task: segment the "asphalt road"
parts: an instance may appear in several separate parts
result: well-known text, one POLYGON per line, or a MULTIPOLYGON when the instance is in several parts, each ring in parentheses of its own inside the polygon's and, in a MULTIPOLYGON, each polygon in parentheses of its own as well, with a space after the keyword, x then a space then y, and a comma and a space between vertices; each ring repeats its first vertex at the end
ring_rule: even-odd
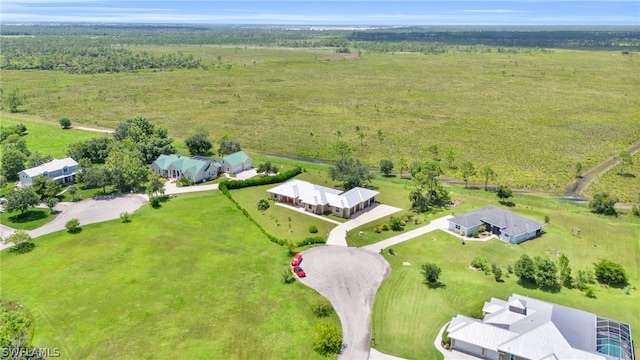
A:
POLYGON ((371 335, 371 313, 374 299, 378 288, 390 271, 390 266, 381 255, 362 249, 339 246, 321 246, 303 252, 303 259, 301 266, 306 272, 307 277, 300 279, 302 283, 314 289, 329 300, 340 318, 342 325, 344 348, 338 359, 352 359, 356 360, 369 359, 371 335))

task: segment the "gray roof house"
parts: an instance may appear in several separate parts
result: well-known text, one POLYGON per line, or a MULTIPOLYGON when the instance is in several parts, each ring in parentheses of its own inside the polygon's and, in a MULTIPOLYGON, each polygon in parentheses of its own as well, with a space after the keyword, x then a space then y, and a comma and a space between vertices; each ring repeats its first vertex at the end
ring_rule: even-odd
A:
POLYGON ((36 176, 41 175, 59 182, 63 185, 73 183, 78 165, 76 161, 69 157, 62 159, 56 159, 36 167, 26 169, 19 172, 20 186, 32 186, 33 180, 36 176))
POLYGON ((449 219, 448 229, 462 235, 467 236, 479 230, 480 226, 485 225, 487 230, 498 236, 501 240, 512 243, 517 244, 542 234, 542 228, 543 224, 525 217, 521 216, 509 211, 493 206, 489 206, 449 219))
POLYGON ((595 314, 519 295, 513 294, 507 301, 493 298, 483 306, 484 319, 480 320, 458 315, 451 320, 447 330, 452 349, 482 358, 500 360, 530 359, 551 360, 565 359, 596 360, 635 360, 631 331, 629 324, 599 317, 595 314))

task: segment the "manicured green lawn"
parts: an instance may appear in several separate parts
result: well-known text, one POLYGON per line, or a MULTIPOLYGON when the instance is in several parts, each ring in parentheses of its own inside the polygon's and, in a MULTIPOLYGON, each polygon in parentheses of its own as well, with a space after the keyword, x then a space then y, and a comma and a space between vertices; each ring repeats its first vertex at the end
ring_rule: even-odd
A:
MULTIPOLYGON (((640 329, 640 294, 637 289, 640 278, 639 260, 640 256, 640 222, 628 217, 608 218, 591 214, 584 207, 552 199, 529 196, 516 196, 517 212, 538 220, 548 213, 552 221, 543 229, 547 232, 542 237, 515 246, 496 240, 485 242, 468 242, 464 245, 456 238, 440 230, 392 247, 397 256, 384 255, 392 266, 392 272, 384 282, 376 297, 372 318, 374 335, 378 350, 409 359, 438 358, 439 354, 432 345, 439 328, 458 313, 479 317, 483 303, 493 297, 505 299, 513 292, 593 312, 599 315, 631 323, 632 329, 640 329), (506 273, 507 265, 514 263, 520 255, 525 253, 531 256, 542 255, 555 259, 558 253, 567 254, 573 271, 592 268, 592 263, 602 258, 607 258, 622 264, 627 272, 632 290, 627 296, 624 289, 596 285, 596 299, 590 299, 577 290, 563 288, 556 294, 533 288, 525 288, 518 284, 513 274, 502 283, 496 283, 491 276, 467 268, 474 256, 482 256, 495 263, 506 273), (421 282, 420 265, 427 262, 434 262, 442 268, 441 280, 447 287, 438 289, 429 289, 421 282), (578 238, 570 235, 570 227, 582 228, 582 236, 578 238), (409 262, 409 267, 402 263, 409 262)), ((454 193, 466 201, 454 211, 459 214, 471 207, 477 208, 491 198, 487 192, 474 190, 454 189, 454 193)))
POLYGON ((0 223, 15 229, 28 230, 32 230, 41 226, 53 220, 57 215, 56 213, 52 214, 50 213, 49 209, 33 208, 22 213, 19 211, 9 212, 11 213, 4 212, 0 213, 0 223))
POLYGON ((56 158, 63 158, 67 156, 66 153, 68 144, 83 141, 92 138, 104 136, 111 136, 98 133, 73 129, 69 129, 63 130, 56 122, 47 124, 38 123, 31 121, 25 121, 13 119, 10 115, 3 114, 0 123, 4 127, 9 127, 23 122, 27 127, 27 134, 25 138, 29 151, 33 152, 37 151, 44 155, 50 155, 56 158))
POLYGON ((318 236, 326 239, 330 230, 334 228, 336 224, 310 216, 288 208, 277 206, 275 202, 271 201, 271 206, 264 212, 258 210, 257 205, 258 200, 270 198, 267 190, 277 185, 265 185, 235 190, 231 190, 232 195, 253 217, 257 221, 269 232, 278 238, 287 239, 298 241, 308 237, 313 237, 318 236), (318 228, 318 233, 309 233, 309 225, 314 225, 318 228))
POLYGON ((297 282, 283 285, 282 272, 289 269, 286 250, 272 243, 221 193, 203 194, 184 194, 163 204, 159 211, 146 206, 131 216, 132 223, 116 221, 84 226, 82 232, 76 235, 60 232, 35 239, 35 250, 26 254, 0 253, 2 298, 21 301, 35 317, 34 345, 42 347, 59 347, 63 359, 149 358, 168 359, 182 358, 247 359, 317 359, 309 334, 317 320, 310 306, 323 298, 312 290, 297 282))

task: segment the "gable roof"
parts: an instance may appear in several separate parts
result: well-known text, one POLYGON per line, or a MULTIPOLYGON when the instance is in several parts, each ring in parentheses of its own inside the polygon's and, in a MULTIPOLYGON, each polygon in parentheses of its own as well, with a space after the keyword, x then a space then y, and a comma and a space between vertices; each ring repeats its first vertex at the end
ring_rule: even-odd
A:
POLYGON ((34 177, 42 174, 46 172, 48 173, 60 170, 67 166, 67 168, 79 165, 76 161, 69 157, 62 159, 55 159, 51 161, 41 165, 20 171, 20 173, 24 173, 30 177, 34 177))
POLYGON ((161 154, 154 162, 159 168, 163 170, 167 170, 171 164, 175 161, 179 160, 182 157, 178 154, 174 154, 168 155, 161 154))
POLYGON ((195 175, 202 169, 208 166, 208 163, 200 160, 190 159, 192 158, 186 158, 182 157, 172 162, 169 166, 175 167, 178 170, 183 173, 190 173, 195 175))
POLYGON ((291 198, 296 198, 307 204, 316 205, 325 205, 334 201, 338 201, 339 195, 343 191, 314 184, 304 181, 296 179, 292 179, 280 185, 266 191, 291 198))
POLYGON ((333 201, 330 205, 338 208, 351 208, 374 197, 380 193, 376 191, 364 188, 357 187, 348 191, 341 195, 337 201, 333 201))
POLYGON ((460 225, 466 228, 477 226, 487 223, 500 228, 501 232, 517 236, 521 234, 533 232, 541 228, 543 224, 525 217, 521 216, 509 211, 493 206, 489 206, 449 219, 450 222, 460 225))
POLYGON ((222 160, 228 163, 233 166, 235 166, 244 163, 249 157, 247 154, 242 151, 238 151, 238 152, 225 156, 222 160))

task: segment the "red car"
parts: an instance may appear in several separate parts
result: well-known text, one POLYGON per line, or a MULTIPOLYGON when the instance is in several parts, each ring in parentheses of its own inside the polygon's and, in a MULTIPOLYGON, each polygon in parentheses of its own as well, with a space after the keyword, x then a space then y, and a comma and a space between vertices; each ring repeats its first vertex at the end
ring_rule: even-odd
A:
POLYGON ((295 267, 299 266, 302 260, 302 254, 298 253, 293 258, 291 262, 291 266, 295 267))
POLYGON ((302 278, 306 277, 306 273, 304 271, 300 266, 297 266, 293 268, 294 273, 299 277, 302 278))

